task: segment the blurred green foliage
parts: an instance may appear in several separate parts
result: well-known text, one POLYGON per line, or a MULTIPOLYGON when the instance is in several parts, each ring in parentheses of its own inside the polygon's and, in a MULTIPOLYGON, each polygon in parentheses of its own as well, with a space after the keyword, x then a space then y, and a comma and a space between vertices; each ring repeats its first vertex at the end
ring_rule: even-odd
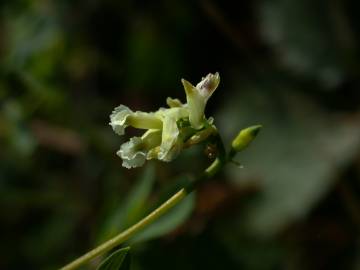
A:
MULTIPOLYGON (((228 145, 240 129, 256 123, 264 124, 263 131, 253 144, 236 158, 244 165, 244 169, 228 166, 225 172, 208 183, 162 219, 132 240, 132 269, 358 269, 360 262, 359 230, 360 226, 360 103, 359 50, 360 22, 358 18, 359 3, 355 0, 309 1, 265 0, 230 2, 204 0, 194 1, 47 1, 13 0, 0 4, 0 182, 1 232, 0 269, 54 269, 63 265, 139 219, 164 200, 186 180, 188 174, 200 172, 209 163, 200 147, 188 150, 172 163, 151 162, 143 169, 125 170, 115 153, 124 140, 115 135, 108 125, 109 115, 114 107, 122 103, 134 109, 149 111, 165 105, 166 96, 186 98, 179 80, 183 77, 195 82, 209 72, 220 71, 221 85, 209 103, 207 114, 215 116, 215 122, 228 145)), ((96 269, 97 261, 87 269, 96 269)))

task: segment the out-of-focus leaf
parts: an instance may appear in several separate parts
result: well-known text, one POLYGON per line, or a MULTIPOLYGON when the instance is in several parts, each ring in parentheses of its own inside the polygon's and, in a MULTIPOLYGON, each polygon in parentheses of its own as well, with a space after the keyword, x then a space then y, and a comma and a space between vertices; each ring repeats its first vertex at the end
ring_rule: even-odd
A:
POLYGON ((129 64, 126 77, 130 85, 134 85, 138 87, 153 87, 160 88, 172 83, 172 77, 178 72, 177 68, 183 64, 181 57, 180 58, 181 53, 171 39, 163 40, 165 36, 160 36, 153 21, 149 19, 144 18, 137 23, 129 36, 128 43, 127 60, 129 64), (161 78, 161 80, 154 80, 154 78, 161 78), (162 57, 157 56, 162 55, 162 57))
POLYGON ((54 57, 59 57, 59 50, 60 32, 54 16, 48 14, 42 10, 39 5, 32 5, 30 10, 22 14, 18 14, 10 12, 5 12, 6 24, 8 33, 7 42, 9 51, 7 52, 5 61, 8 67, 19 69, 23 68, 28 64, 30 60, 36 58, 33 64, 38 67, 39 60, 41 62, 45 61, 46 65, 43 66, 44 72, 52 72, 44 69, 49 65, 53 65, 54 57), (52 57, 42 57, 41 53, 49 54, 47 53, 52 52, 52 57))
POLYGON ((73 211, 73 213, 66 213, 58 211, 43 224, 38 224, 38 227, 33 229, 31 234, 24 239, 24 244, 22 248, 30 256, 35 260, 39 261, 43 261, 45 257, 50 257, 57 253, 67 249, 68 245, 68 239, 74 238, 75 232, 75 225, 77 220, 76 211, 73 211))
POLYGON ((246 223, 248 230, 259 235, 272 235, 293 222, 305 217, 312 208, 330 188, 337 173, 351 161, 359 147, 360 141, 360 128, 358 115, 337 115, 331 114, 312 102, 306 97, 289 90, 291 86, 283 86, 287 91, 276 91, 275 87, 267 83, 267 91, 262 92, 251 86, 243 87, 241 94, 229 98, 227 103, 223 105, 224 111, 218 116, 219 130, 224 132, 228 142, 235 136, 240 129, 254 123, 262 123, 264 128, 254 144, 236 157, 245 166, 242 170, 235 167, 229 166, 227 172, 232 181, 240 185, 246 185, 248 181, 256 181, 262 190, 247 210, 247 217, 238 221, 242 224, 246 223))
POLYGON ((317 79, 324 83, 326 87, 333 87, 339 84, 343 79, 347 66, 352 57, 348 54, 353 54, 354 42, 354 38, 349 27, 345 13, 344 6, 342 6, 341 1, 335 1, 330 3, 326 1, 316 1, 306 0, 298 1, 276 0, 274 1, 262 0, 259 6, 260 16, 260 24, 263 35, 268 42, 273 45, 276 51, 281 57, 283 63, 289 68, 296 73, 312 79, 317 79), (349 61, 343 61, 346 57, 349 61))
POLYGON ((262 239, 254 237, 250 237, 240 224, 238 222, 234 223, 231 217, 224 220, 219 220, 218 224, 215 228, 215 233, 220 243, 219 244, 220 248, 227 250, 232 257, 238 264, 242 265, 242 269, 250 269, 264 270, 279 269, 279 262, 281 257, 286 256, 284 250, 278 242, 271 239, 262 239))
POLYGON ((60 74, 62 61, 64 60, 65 48, 65 39, 64 34, 60 29, 56 14, 56 8, 50 3, 45 10, 42 5, 30 4, 29 9, 22 13, 4 9, 6 42, 5 55, 3 62, 6 71, 15 76, 23 85, 28 92, 21 99, 25 101, 23 105, 27 113, 31 113, 41 105, 45 106, 49 110, 55 110, 63 109, 63 103, 66 95, 58 85, 57 77, 60 74))
POLYGON ((36 141, 30 133, 26 128, 24 121, 24 114, 21 107, 18 102, 12 100, 8 100, 3 106, 0 110, 0 125, 3 132, 0 134, 0 138, 4 137, 8 144, 5 148, 9 148, 9 152, 14 156, 17 154, 23 157, 27 157, 32 154, 36 147, 36 141))
POLYGON ((135 185, 125 200, 118 208, 114 209, 104 226, 104 228, 100 234, 99 241, 106 240, 127 227, 132 225, 145 215, 147 208, 146 204, 152 188, 155 178, 155 168, 151 162, 145 168, 143 173, 137 181, 135 185))
POLYGON ((39 144, 58 151, 61 152, 74 155, 79 155, 85 151, 85 145, 84 141, 78 133, 73 130, 51 125, 43 121, 36 120, 31 123, 31 129, 39 144))
POLYGON ((190 194, 182 201, 176 206, 167 213, 152 224, 143 231, 136 235, 130 242, 140 242, 145 241, 159 237, 167 234, 174 230, 188 219, 191 214, 195 204, 195 194, 194 192, 190 194))
POLYGON ((130 269, 130 252, 129 254, 130 247, 126 247, 118 250, 113 253, 102 262, 97 269, 98 270, 126 270, 130 269))

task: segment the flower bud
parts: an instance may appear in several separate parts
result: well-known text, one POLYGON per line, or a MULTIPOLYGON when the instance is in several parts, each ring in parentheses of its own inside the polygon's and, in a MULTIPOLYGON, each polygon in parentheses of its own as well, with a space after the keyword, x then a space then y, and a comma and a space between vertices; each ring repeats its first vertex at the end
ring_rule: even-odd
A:
POLYGON ((232 151, 239 152, 243 150, 252 142, 259 132, 262 127, 261 125, 256 125, 244 129, 239 132, 239 133, 233 141, 232 144, 232 151))

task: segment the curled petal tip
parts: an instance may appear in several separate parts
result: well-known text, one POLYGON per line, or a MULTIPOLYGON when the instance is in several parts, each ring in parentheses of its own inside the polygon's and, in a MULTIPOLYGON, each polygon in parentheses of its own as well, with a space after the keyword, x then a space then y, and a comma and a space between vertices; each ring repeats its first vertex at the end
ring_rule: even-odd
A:
POLYGON ((214 73, 216 74, 209 73, 206 77, 201 80, 196 87, 201 91, 204 96, 210 97, 213 92, 215 91, 218 86, 220 82, 220 76, 218 72, 214 73))

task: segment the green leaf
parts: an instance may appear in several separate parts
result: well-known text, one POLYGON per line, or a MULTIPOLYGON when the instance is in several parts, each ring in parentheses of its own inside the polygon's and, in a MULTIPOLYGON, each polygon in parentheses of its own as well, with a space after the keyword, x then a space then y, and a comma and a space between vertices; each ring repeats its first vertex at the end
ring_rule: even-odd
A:
POLYGON ((232 96, 224 106, 222 114, 217 116, 219 127, 227 141, 231 140, 241 127, 254 123, 262 123, 264 127, 263 132, 249 148, 236 158, 244 165, 244 169, 240 170, 234 166, 228 166, 226 172, 231 181, 241 187, 256 185, 260 191, 256 199, 249 204, 246 211, 242 210, 237 219, 232 221, 233 227, 238 227, 243 224, 247 231, 257 236, 273 236, 291 224, 305 218, 322 197, 331 189, 338 172, 346 168, 356 155, 360 142, 360 134, 359 117, 351 114, 341 117, 326 110, 306 96, 296 92, 292 85, 284 84, 283 89, 279 89, 280 84, 272 85, 269 81, 264 90, 255 85, 243 86, 240 94, 232 96))
POLYGON ((137 181, 135 185, 122 204, 113 211, 110 216, 106 221, 103 229, 100 234, 99 241, 100 242, 110 238, 122 230, 132 225, 144 216, 147 209, 147 200, 151 192, 152 187, 155 179, 155 167, 150 162, 145 168, 142 174, 137 181))
POLYGON ((259 6, 260 28, 266 41, 273 46, 274 50, 278 53, 282 63, 289 70, 295 72, 296 75, 301 75, 306 78, 317 79, 329 88, 337 86, 343 79, 347 69, 352 68, 348 63, 352 63, 354 48, 353 42, 354 38, 351 30, 347 29, 347 31, 343 29, 346 24, 346 13, 342 5, 330 4, 325 1, 314 1, 308 0, 298 1, 276 0, 274 1, 262 0, 259 6))
POLYGON ((130 257, 129 250, 130 252, 130 247, 126 247, 118 250, 113 253, 109 256, 101 263, 97 269, 98 270, 126 270, 130 269, 130 257))

